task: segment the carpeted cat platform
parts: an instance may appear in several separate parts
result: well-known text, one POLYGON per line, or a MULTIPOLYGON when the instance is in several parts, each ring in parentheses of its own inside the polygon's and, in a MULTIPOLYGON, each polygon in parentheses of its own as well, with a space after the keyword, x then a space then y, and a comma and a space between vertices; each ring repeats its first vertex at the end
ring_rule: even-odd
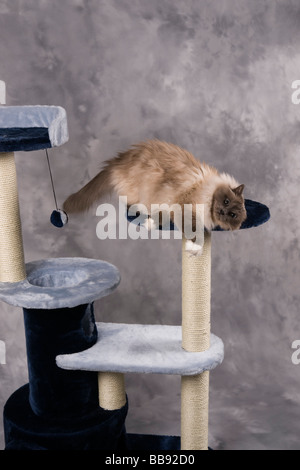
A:
MULTIPOLYGON (((247 219, 241 224, 240 230, 247 229, 259 226, 267 222, 270 218, 270 212, 268 207, 262 203, 247 199, 245 199, 245 206, 247 214, 247 219)), ((147 217, 139 213, 138 222, 137 221, 137 215, 126 215, 129 222, 141 224, 145 223, 147 217)), ((166 227, 159 227, 160 229, 165 230, 176 230, 176 228, 172 222, 166 227)), ((215 227, 212 231, 225 231, 220 227, 215 227)))
POLYGON ((212 334, 210 340, 210 347, 207 351, 190 354, 182 348, 182 333, 181 326, 101 323, 96 323, 98 338, 94 345, 88 349, 81 352, 56 356, 56 362, 59 367, 68 370, 96 371, 126 373, 137 373, 179 375, 196 375, 208 370, 212 370, 223 362, 224 354, 224 346, 221 339, 212 334))
POLYGON ((28 151, 32 151, 60 146, 68 141, 68 132, 66 112, 62 107, 56 106, 0 106, 0 152, 28 151))

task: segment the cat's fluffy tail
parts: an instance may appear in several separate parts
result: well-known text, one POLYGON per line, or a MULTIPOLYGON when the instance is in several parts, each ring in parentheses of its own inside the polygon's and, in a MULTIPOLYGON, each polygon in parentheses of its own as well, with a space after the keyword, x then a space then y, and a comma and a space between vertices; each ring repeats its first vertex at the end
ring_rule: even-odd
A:
POLYGON ((94 178, 81 189, 77 192, 69 196, 64 203, 63 206, 64 211, 68 213, 78 213, 86 211, 96 202, 104 195, 109 192, 112 188, 111 181, 111 172, 109 168, 104 168, 101 172, 97 174, 94 178))

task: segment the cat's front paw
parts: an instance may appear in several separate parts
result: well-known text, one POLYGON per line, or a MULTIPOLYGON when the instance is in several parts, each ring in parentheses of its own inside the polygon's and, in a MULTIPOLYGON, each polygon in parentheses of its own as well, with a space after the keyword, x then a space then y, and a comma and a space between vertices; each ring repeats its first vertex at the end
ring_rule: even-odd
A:
POLYGON ((147 218, 143 224, 143 227, 145 227, 147 231, 150 231, 155 229, 156 228, 155 223, 155 221, 151 218, 147 218))
POLYGON ((201 256, 203 252, 203 245, 198 244, 194 242, 191 240, 186 240, 185 249, 185 251, 189 252, 192 256, 201 256))

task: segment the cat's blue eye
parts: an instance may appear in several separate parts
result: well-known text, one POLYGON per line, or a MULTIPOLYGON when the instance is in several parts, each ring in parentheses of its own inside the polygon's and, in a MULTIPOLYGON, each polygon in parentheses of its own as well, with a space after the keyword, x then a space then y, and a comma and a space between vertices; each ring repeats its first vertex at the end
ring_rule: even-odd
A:
POLYGON ((224 204, 227 205, 228 205, 230 201, 229 200, 227 197, 224 201, 224 204))

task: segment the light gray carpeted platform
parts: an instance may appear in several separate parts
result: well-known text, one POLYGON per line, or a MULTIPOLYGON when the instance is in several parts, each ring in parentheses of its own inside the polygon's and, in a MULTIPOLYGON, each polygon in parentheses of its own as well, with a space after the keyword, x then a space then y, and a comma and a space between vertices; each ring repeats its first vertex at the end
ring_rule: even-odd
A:
POLYGON ((11 305, 29 309, 48 309, 69 308, 84 304, 90 303, 109 294, 117 287, 120 282, 120 275, 118 269, 111 264, 103 261, 85 258, 55 258, 31 262, 26 264, 26 268, 27 278, 23 281, 12 283, 0 283, 0 299, 11 305))
POLYGON ((0 106, 0 130, 1 137, 0 148, 2 152, 7 151, 21 151, 36 150, 40 148, 47 148, 60 146, 67 142, 69 138, 66 112, 65 109, 59 106, 0 106))
POLYGON ((81 352, 68 355, 59 355, 56 359, 57 364, 60 368, 72 370, 105 371, 125 373, 150 373, 178 375, 195 375, 214 368, 223 361, 224 353, 224 346, 222 340, 215 335, 211 335, 211 346, 207 351, 193 353, 184 351, 181 346, 182 337, 181 326, 151 325, 97 323, 98 335, 98 342, 89 349, 81 352))

